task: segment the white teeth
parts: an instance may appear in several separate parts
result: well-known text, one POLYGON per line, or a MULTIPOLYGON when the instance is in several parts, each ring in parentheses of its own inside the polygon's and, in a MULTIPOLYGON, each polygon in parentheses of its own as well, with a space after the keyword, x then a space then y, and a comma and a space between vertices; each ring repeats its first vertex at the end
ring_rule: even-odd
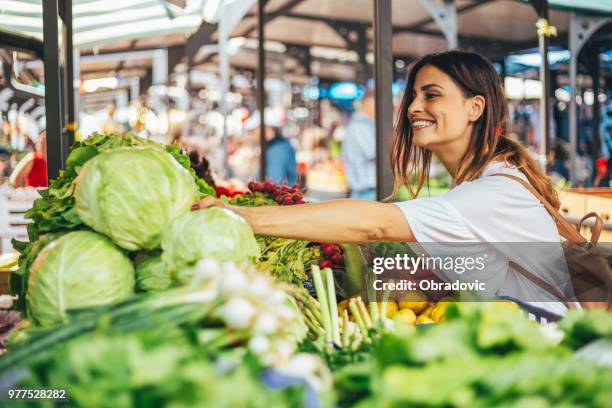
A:
POLYGON ((434 124, 436 122, 423 120, 419 120, 412 123, 412 125, 413 128, 422 128, 427 127, 434 124))

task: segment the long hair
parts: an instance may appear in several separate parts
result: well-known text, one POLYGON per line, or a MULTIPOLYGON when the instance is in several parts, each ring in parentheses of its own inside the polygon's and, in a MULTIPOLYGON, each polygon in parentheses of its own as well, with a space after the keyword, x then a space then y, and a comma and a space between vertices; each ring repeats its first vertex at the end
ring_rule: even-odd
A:
POLYGON ((555 208, 559 207, 558 197, 548 177, 543 173, 524 147, 507 136, 508 108, 500 79, 492 65, 479 54, 463 51, 453 50, 445 52, 426 55, 415 62, 408 75, 406 88, 395 125, 395 133, 391 151, 391 163, 395 180, 394 195, 404 184, 413 197, 418 195, 424 183, 429 182, 429 177, 432 152, 413 143, 413 133, 407 115, 407 111, 413 100, 413 90, 416 76, 421 68, 428 65, 438 68, 451 78, 462 91, 465 97, 480 95, 485 98, 485 108, 479 119, 475 122, 468 148, 455 175, 456 184, 477 179, 490 162, 503 161, 518 168, 527 178, 533 187, 555 208), (412 186, 409 179, 416 175, 416 186, 412 186))

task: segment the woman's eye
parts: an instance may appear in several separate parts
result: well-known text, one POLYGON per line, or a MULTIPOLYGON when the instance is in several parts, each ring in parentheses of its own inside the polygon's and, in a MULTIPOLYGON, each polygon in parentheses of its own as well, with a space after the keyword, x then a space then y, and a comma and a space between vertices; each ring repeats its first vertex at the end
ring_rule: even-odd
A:
POLYGON ((433 93, 427 93, 426 96, 427 99, 432 99, 438 96, 437 94, 433 93))

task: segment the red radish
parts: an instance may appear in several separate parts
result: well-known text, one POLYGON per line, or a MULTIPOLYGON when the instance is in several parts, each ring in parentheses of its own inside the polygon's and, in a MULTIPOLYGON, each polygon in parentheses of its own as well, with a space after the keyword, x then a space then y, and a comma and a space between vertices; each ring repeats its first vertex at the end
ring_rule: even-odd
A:
POLYGON ((263 184, 263 189, 265 192, 272 193, 276 188, 276 187, 273 183, 269 181, 265 181, 263 184))
POLYGON ((294 203, 297 204, 305 204, 305 201, 301 199, 302 200, 300 200, 294 203))
POLYGON ((219 197, 224 195, 226 196, 230 196, 230 192, 227 188, 219 186, 216 186, 215 189, 216 195, 219 197))
POLYGON ((323 243, 325 244, 321 244, 321 249, 324 255, 330 257, 334 255, 335 253, 333 244, 327 243, 323 243))
POLYGON ((247 184, 249 185, 247 185, 249 190, 254 191, 256 190, 254 188, 255 182, 252 181, 247 184))
POLYGON ((332 264, 330 260, 324 259, 322 260, 321 260, 319 264, 320 268, 331 268, 332 266, 332 264))
POLYGON ((283 205, 291 205, 293 204, 293 200, 289 197, 285 196, 285 198, 283 200, 283 205))
POLYGON ((342 254, 336 253, 332 255, 331 258, 330 258, 333 264, 341 264, 343 260, 342 254))
POLYGON ((300 191, 301 189, 301 188, 300 184, 296 183, 292 186, 292 190, 293 189, 296 191, 300 191))
POLYGON ((298 201, 302 200, 302 196, 300 194, 294 193, 291 197, 293 201, 293 203, 297 203, 298 201))
POLYGON ((259 182, 255 182, 254 181, 252 190, 255 192, 261 192, 263 189, 263 184, 259 182))

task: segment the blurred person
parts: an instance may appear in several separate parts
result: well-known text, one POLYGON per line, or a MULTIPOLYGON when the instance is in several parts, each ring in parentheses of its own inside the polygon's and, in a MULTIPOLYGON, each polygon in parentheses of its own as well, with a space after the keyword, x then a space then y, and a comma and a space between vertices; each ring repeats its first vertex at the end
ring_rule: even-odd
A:
POLYGON ((0 185, 4 184, 5 180, 7 180, 10 176, 10 161, 11 155, 10 150, 6 147, 0 144, 0 185))
POLYGON ((342 151, 341 156, 343 161, 349 188, 349 196, 352 198, 372 200, 376 200, 376 138, 374 121, 375 117, 375 103, 373 91, 368 90, 363 98, 359 110, 352 115, 347 125, 342 146, 342 151))
MULTIPOLYGON (((266 178, 276 183, 287 183, 292 186, 297 180, 297 173, 296 154, 295 150, 287 138, 285 138, 281 131, 281 120, 280 113, 270 108, 264 109, 264 116, 265 124, 264 128, 266 144, 266 178)), ((244 128, 249 134, 250 140, 259 140, 260 114, 256 109, 251 115, 245 124, 244 128)))
POLYGON ((9 182, 12 187, 48 187, 47 160, 46 131, 41 132, 36 151, 27 154, 17 165, 11 174, 9 182))

